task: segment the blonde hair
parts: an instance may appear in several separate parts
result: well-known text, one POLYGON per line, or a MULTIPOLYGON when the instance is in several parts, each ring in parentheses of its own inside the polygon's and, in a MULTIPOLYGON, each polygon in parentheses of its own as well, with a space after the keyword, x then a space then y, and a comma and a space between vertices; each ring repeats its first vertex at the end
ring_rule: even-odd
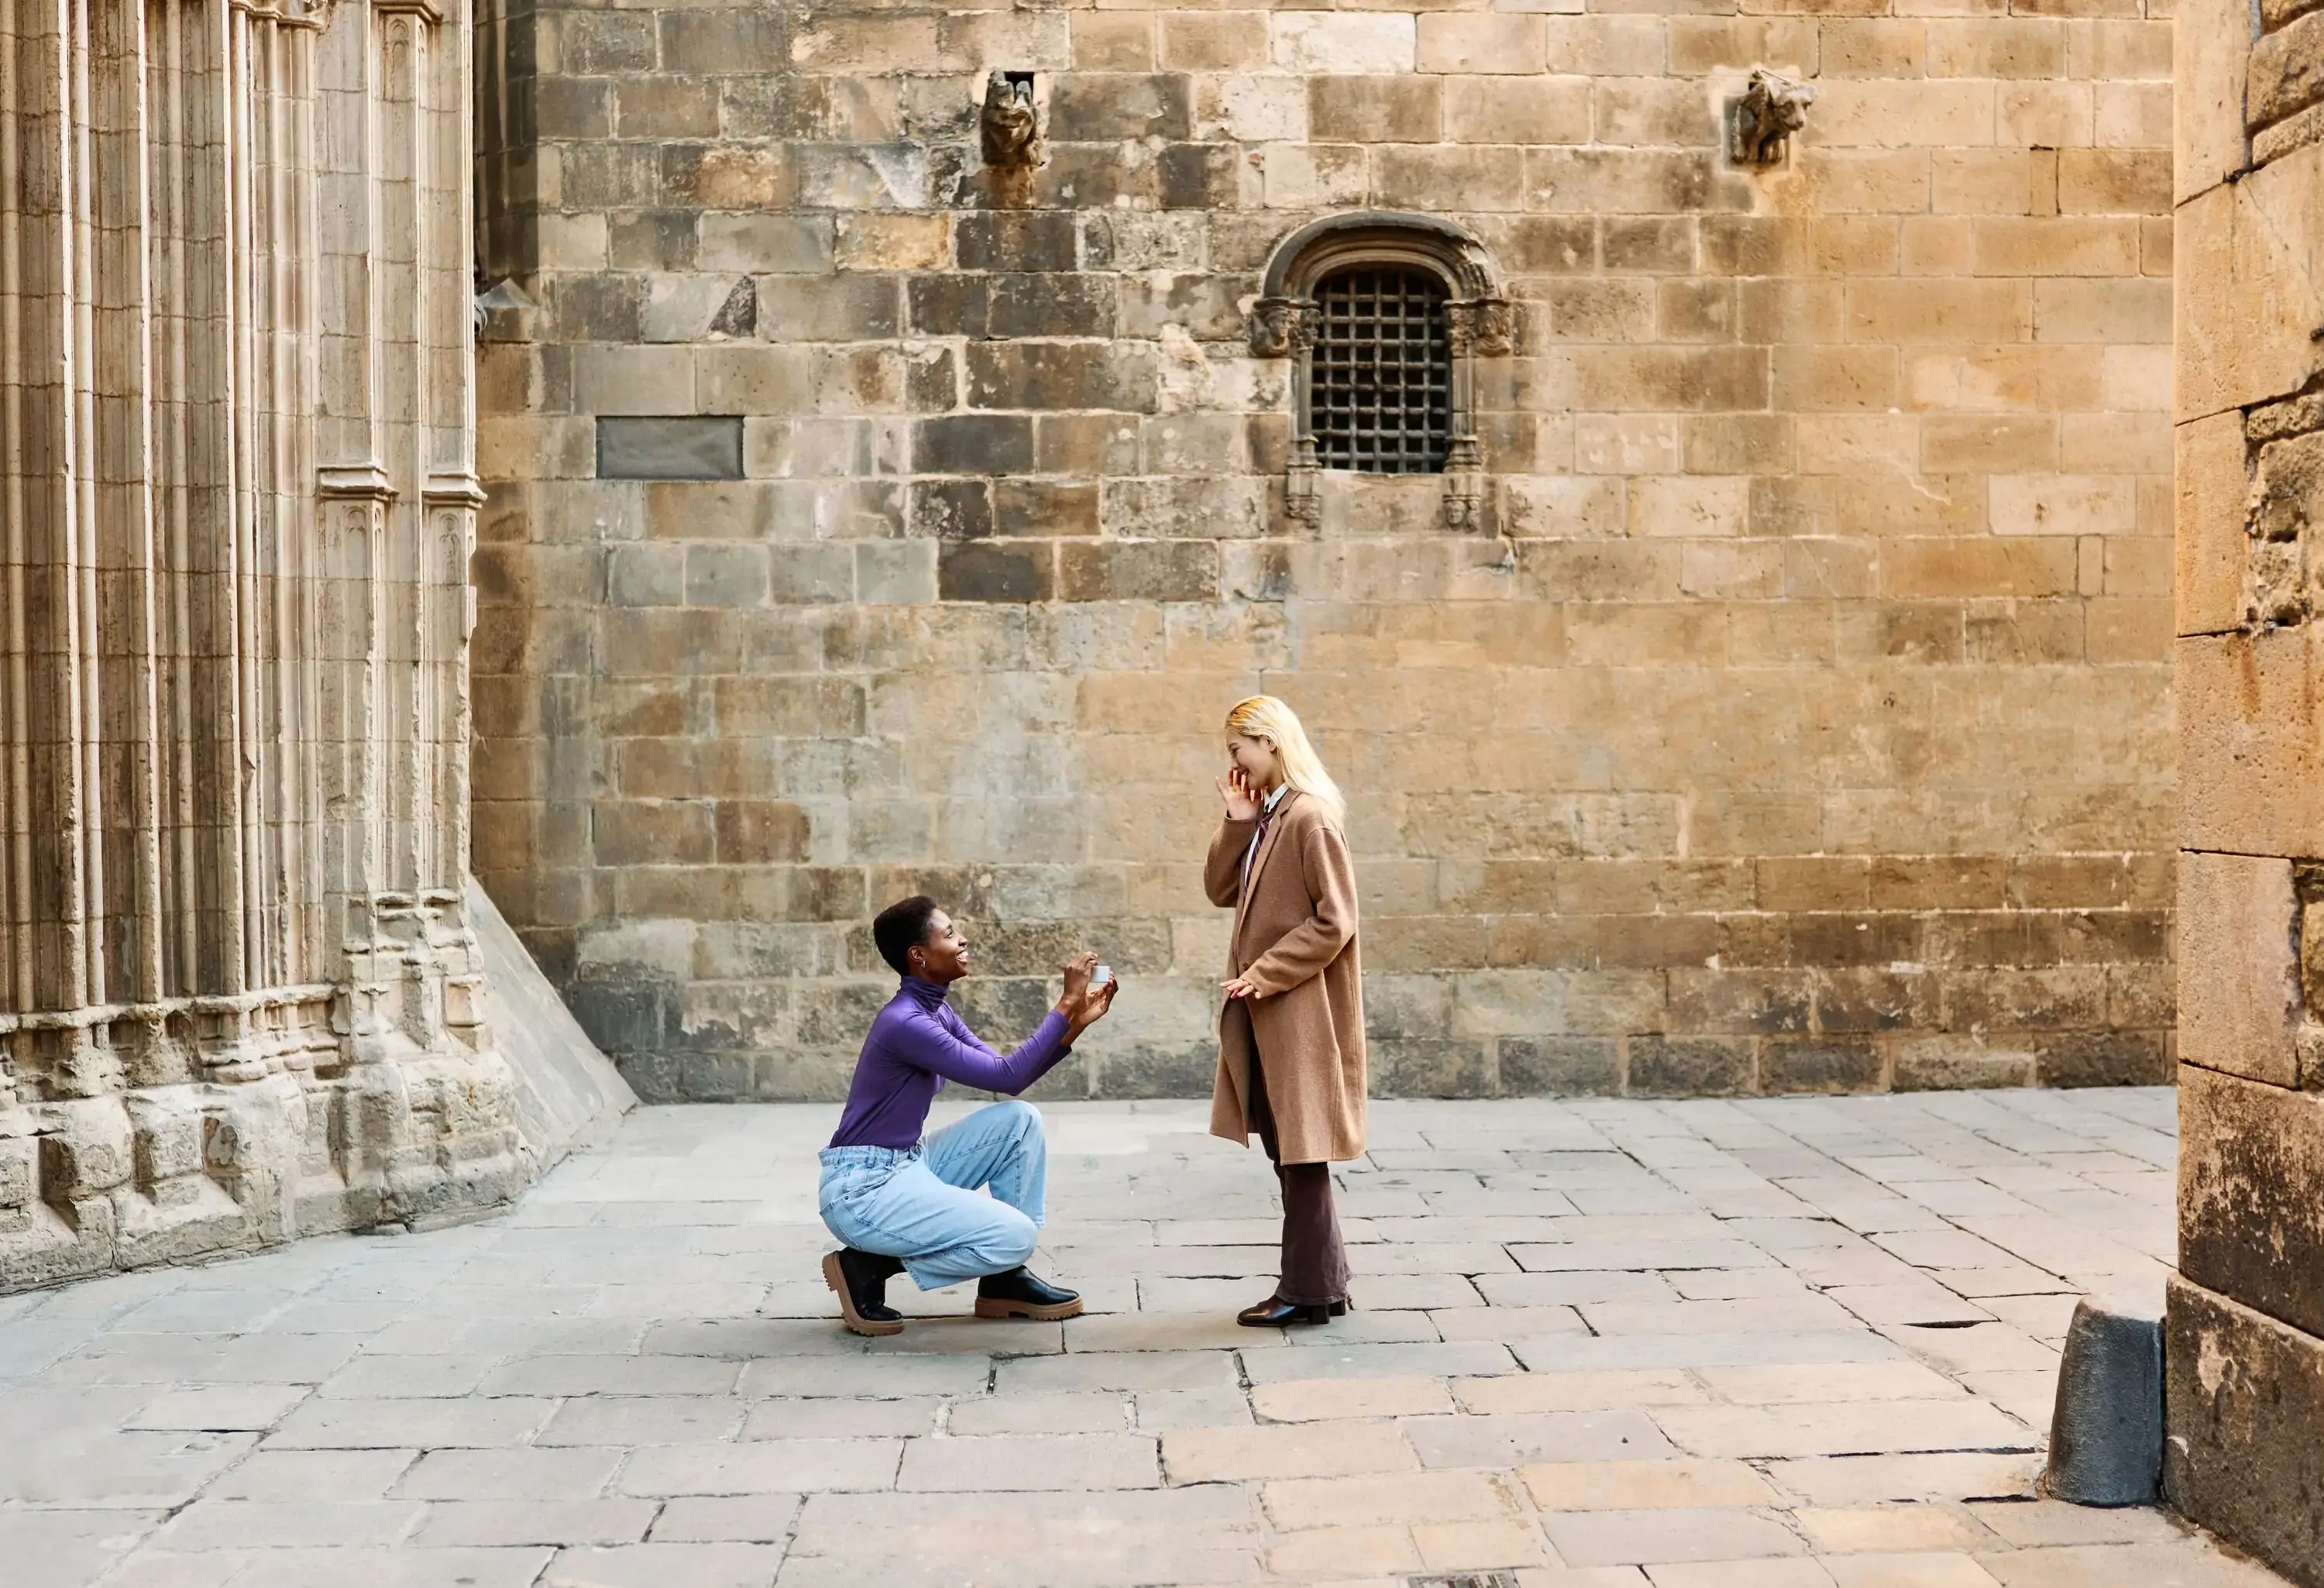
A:
POLYGON ((1268 742, 1275 748, 1286 785, 1320 802, 1336 823, 1345 820, 1345 799, 1322 763, 1296 713, 1282 699, 1261 694, 1236 703, 1226 716, 1225 730, 1228 734, 1268 742))

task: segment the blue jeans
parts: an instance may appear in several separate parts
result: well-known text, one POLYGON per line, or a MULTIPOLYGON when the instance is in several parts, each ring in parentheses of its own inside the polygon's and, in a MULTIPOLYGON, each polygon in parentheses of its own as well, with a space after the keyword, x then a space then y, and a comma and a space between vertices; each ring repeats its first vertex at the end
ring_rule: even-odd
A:
POLYGON ((899 1258, 915 1283, 924 1291, 1012 1269, 1030 1259, 1044 1216, 1046 1149, 1040 1116, 1029 1103, 1012 1100, 986 1106, 909 1149, 862 1146, 823 1149, 818 1209, 833 1235, 856 1250, 899 1258))

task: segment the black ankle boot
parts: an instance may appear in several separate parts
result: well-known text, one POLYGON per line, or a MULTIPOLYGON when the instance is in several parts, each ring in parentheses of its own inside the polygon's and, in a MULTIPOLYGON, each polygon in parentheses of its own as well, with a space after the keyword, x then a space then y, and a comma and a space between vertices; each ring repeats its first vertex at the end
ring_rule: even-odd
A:
POLYGON ((1325 1304, 1298 1304, 1271 1297, 1238 1314, 1238 1323, 1245 1326, 1282 1328, 1296 1325, 1320 1325, 1346 1313, 1349 1305, 1343 1300, 1325 1304))
POLYGON ((1014 1317, 1049 1321, 1076 1316, 1083 1311, 1083 1302, 1076 1292, 1049 1284, 1023 1266, 981 1279, 975 1310, 977 1316, 991 1318, 1014 1317))
POLYGON ((901 1315, 884 1303, 885 1280, 902 1271, 902 1263, 897 1258, 844 1248, 825 1256, 823 1269, 827 1286, 839 1297, 846 1328, 862 1335, 881 1336, 899 1334, 903 1326, 901 1315))

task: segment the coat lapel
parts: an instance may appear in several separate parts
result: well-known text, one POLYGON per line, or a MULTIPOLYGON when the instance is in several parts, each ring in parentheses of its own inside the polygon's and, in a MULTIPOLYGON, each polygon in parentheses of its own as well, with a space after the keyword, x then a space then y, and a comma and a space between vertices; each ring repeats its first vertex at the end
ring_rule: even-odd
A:
POLYGON ((1254 887, 1262 874, 1266 864, 1284 829, 1286 817, 1292 804, 1303 797, 1297 789, 1286 789, 1277 805, 1272 819, 1254 854, 1239 897, 1232 931, 1232 940, 1239 945, 1242 929, 1250 904, 1254 887))

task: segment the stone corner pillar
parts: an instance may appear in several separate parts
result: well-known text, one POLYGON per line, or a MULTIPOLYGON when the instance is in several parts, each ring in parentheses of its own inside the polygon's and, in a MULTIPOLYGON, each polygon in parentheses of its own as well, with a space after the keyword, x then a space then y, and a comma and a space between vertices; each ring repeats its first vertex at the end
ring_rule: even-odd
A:
POLYGON ((2324 79, 2311 67, 2324 42, 2324 15, 2196 0, 2177 21, 2176 670, 2182 823, 2179 891, 2180 1273, 2169 1288, 2165 1493, 2183 1512, 2309 1588, 2324 1586, 2324 79))

